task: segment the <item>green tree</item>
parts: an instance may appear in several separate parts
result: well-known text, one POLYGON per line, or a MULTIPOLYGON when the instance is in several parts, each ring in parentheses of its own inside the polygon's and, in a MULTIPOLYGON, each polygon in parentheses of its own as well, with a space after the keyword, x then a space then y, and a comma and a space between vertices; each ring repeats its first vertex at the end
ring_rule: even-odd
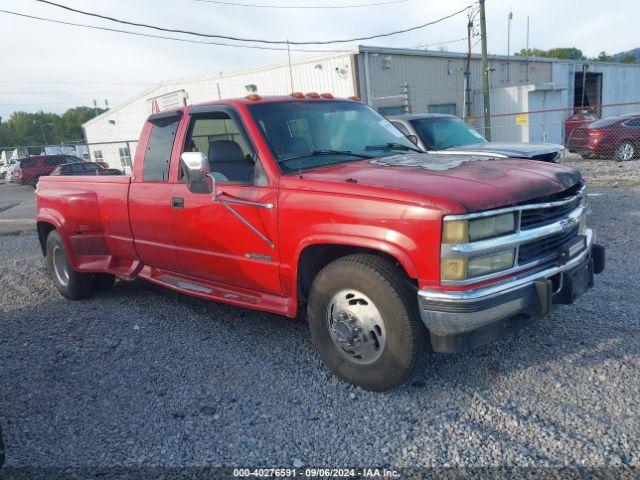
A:
POLYGON ((630 64, 637 63, 637 60, 634 54, 630 53, 620 59, 620 63, 630 64))
POLYGON ((66 142, 75 142, 83 140, 83 133, 81 125, 92 118, 106 110, 87 107, 76 107, 68 110, 62 115, 40 111, 36 113, 18 112, 13 112, 7 121, 0 120, 0 146, 21 146, 51 144, 60 144, 66 142))
POLYGON ((582 60, 586 59, 582 51, 574 47, 560 47, 547 50, 537 49, 538 48, 527 49, 523 49, 516 53, 517 56, 540 57, 553 58, 577 60, 582 60))
POLYGON ((595 60, 605 62, 611 62, 613 61, 613 57, 612 56, 607 54, 606 51, 601 51, 597 57, 596 56, 595 60))

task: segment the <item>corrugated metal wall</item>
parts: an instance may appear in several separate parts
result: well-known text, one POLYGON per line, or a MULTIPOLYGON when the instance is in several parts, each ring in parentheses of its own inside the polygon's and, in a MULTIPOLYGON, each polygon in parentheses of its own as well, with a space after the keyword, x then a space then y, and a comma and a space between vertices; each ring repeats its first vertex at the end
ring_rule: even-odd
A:
MULTIPOLYGON (((446 57, 442 56, 402 54, 368 53, 370 86, 372 95, 371 104, 376 107, 389 107, 402 105, 401 91, 404 84, 408 85, 411 109, 412 113, 427 113, 431 110, 436 110, 444 105, 455 105, 455 115, 463 116, 464 110, 464 75, 466 67, 466 59, 458 56, 446 57)), ((489 64, 491 89, 512 85, 551 82, 551 62, 533 61, 529 62, 528 73, 524 61, 511 61, 511 80, 509 80, 509 63, 505 60, 491 60, 489 64)), ((481 64, 480 59, 471 59, 471 92, 482 87, 481 64)), ((359 54, 359 62, 365 62, 365 54, 359 54)), ((364 66, 360 71, 364 77, 364 66)))

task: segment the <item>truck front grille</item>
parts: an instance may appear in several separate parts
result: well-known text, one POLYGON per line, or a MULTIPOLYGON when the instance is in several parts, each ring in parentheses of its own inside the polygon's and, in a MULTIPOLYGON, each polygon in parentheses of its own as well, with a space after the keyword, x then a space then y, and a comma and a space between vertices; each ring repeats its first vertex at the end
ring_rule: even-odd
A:
POLYGON ((561 248, 569 245, 575 241, 579 233, 579 228, 577 225, 575 228, 565 232, 536 240, 520 245, 518 255, 518 265, 525 265, 537 261, 545 260, 550 261, 558 258, 561 248))
POLYGON ((576 199, 570 203, 563 205, 553 207, 525 210, 522 211, 521 216, 521 229, 526 230, 552 224, 568 214, 578 206, 580 199, 576 199))

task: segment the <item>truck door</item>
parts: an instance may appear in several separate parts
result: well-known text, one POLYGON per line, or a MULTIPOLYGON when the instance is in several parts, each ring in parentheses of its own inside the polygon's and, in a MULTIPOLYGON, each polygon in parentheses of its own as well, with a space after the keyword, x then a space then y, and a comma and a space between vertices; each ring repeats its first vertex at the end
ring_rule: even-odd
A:
POLYGON ((270 184, 257 156, 256 151, 235 109, 229 106, 218 105, 193 108, 185 140, 185 151, 199 151, 207 156, 212 174, 216 177, 218 200, 214 201, 212 195, 191 193, 182 179, 180 171, 172 192, 172 226, 179 262, 179 272, 220 283, 278 295, 281 291, 279 279, 276 214, 277 188, 270 184))
POLYGON ((145 152, 138 152, 137 155, 143 155, 142 168, 138 168, 130 188, 129 197, 130 221, 136 250, 143 263, 163 269, 174 270, 178 263, 174 241, 171 232, 171 201, 172 185, 169 180, 169 170, 172 154, 178 155, 180 147, 175 141, 182 111, 154 114, 145 127, 142 138, 141 147, 146 146, 145 152), (146 145, 144 142, 145 134, 148 135, 146 145))

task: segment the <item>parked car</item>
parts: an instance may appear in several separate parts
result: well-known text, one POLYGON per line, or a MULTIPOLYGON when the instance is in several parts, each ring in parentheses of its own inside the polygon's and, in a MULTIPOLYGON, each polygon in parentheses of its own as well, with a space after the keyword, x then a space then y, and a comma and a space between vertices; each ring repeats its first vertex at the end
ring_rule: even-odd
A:
POLYGON ((7 159, 5 163, 0 164, 0 179, 5 179, 8 172, 16 163, 16 160, 12 159, 7 159))
POLYGON ((54 285, 62 296, 75 301, 113 284, 117 276, 128 279, 140 278, 195 297, 296 317, 305 305, 312 340, 328 367, 341 379, 371 390, 387 390, 412 379, 429 347, 438 352, 461 352, 490 341, 552 311, 554 305, 571 303, 593 285, 593 276, 604 269, 604 247, 595 244, 593 232, 587 228, 584 184, 578 171, 568 166, 483 156, 430 154, 422 152, 374 110, 358 101, 314 94, 263 98, 254 93, 246 98, 188 106, 151 115, 142 130, 132 176, 84 177, 42 176, 36 195, 38 237, 54 285))
POLYGON ((572 134, 575 129, 580 128, 587 127, 591 123, 595 121, 599 120, 599 116, 595 113, 589 110, 585 109, 578 112, 571 116, 566 119, 564 124, 565 140, 565 144, 566 146, 572 134))
POLYGON ((479 133, 465 122, 455 116, 446 114, 407 114, 388 117, 391 123, 423 150, 432 152, 437 151, 443 151, 449 153, 470 153, 488 155, 504 158, 519 158, 537 160, 548 162, 561 162, 564 154, 564 146, 550 143, 521 143, 489 142, 479 133))
POLYGON ((68 163, 57 166, 51 173, 52 176, 57 176, 62 175, 66 176, 93 175, 119 175, 123 174, 120 170, 107 168, 96 162, 74 162, 72 163, 68 163))
POLYGON ((76 157, 68 155, 43 155, 25 158, 20 161, 20 166, 17 170, 17 181, 22 184, 36 186, 40 177, 50 175, 53 170, 59 165, 67 163, 80 163, 83 161, 76 157))
POLYGON ((17 161, 8 168, 5 175, 5 183, 9 184, 10 183, 16 183, 17 181, 17 171, 21 162, 17 161))
POLYGON ((613 158, 619 161, 629 161, 640 157, 640 113, 608 117, 591 123, 587 127, 575 128, 568 142, 568 148, 585 156, 592 156, 606 158, 613 158))

